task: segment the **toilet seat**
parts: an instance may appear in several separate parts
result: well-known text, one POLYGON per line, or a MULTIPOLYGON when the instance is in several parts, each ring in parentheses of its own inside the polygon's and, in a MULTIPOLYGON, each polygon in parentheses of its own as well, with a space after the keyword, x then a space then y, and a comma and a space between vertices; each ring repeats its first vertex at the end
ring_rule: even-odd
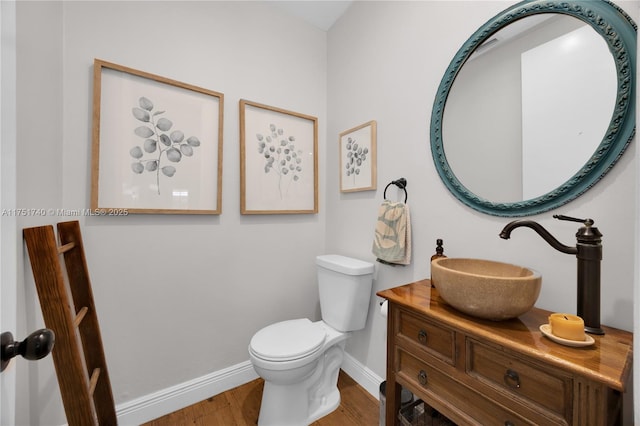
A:
POLYGON ((306 357, 321 349, 326 338, 326 331, 321 322, 312 322, 308 319, 304 318, 279 322, 268 326, 262 329, 255 334, 251 340, 250 345, 250 350, 255 356, 267 361, 280 362, 295 360, 306 357))

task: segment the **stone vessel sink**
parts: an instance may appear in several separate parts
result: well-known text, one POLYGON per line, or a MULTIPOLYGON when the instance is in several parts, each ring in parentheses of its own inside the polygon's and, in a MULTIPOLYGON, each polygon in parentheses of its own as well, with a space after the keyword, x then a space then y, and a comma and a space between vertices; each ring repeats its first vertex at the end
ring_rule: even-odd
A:
POLYGON ((516 317, 530 310, 534 305, 539 295, 541 287, 541 274, 531 269, 511 264, 487 260, 459 258, 439 258, 432 261, 431 268, 431 279, 443 300, 458 310, 475 317, 492 320, 504 320, 516 317))

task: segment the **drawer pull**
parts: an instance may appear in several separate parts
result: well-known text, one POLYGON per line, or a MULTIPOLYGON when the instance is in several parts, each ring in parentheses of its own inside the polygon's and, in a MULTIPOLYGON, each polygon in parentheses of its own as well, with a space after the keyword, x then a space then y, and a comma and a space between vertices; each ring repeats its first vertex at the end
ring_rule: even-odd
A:
POLYGON ((520 379, 518 373, 510 369, 508 369, 505 374, 504 377, 504 381, 506 385, 512 388, 520 388, 521 384, 520 383, 520 379))
POLYGON ((426 344, 427 338, 427 334, 425 330, 421 329, 418 334, 418 341, 421 343, 426 344))
POLYGON ((504 426, 514 426, 516 425, 512 422, 508 420, 504 422, 504 426))
POLYGON ((420 371, 418 374, 418 380, 420 383, 423 386, 427 384, 427 375, 425 371, 424 370, 420 370, 420 371))

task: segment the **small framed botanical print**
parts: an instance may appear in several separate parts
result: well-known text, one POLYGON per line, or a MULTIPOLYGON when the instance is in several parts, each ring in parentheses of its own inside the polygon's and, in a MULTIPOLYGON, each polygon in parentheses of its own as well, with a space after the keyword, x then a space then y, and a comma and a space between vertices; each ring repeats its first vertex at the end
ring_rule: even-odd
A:
POLYGON ((376 121, 370 121, 340 133, 339 140, 340 170, 340 192, 351 192, 372 190, 376 189, 377 178, 376 151, 377 125, 376 121))

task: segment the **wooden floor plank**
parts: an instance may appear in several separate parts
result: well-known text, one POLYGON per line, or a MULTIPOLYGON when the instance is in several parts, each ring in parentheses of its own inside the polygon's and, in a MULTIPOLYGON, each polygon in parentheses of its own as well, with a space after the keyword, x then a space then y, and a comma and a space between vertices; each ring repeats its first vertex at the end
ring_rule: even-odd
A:
POLYGON ((252 426, 257 424, 264 383, 262 379, 257 379, 244 385, 233 389, 228 392, 228 396, 232 401, 232 405, 239 408, 233 412, 237 426, 252 426))
POLYGON ((343 383, 340 390, 341 394, 341 408, 344 407, 345 411, 351 417, 357 420, 359 425, 377 425, 379 421, 379 404, 377 400, 360 386, 348 375, 344 374, 343 383))
POLYGON ((237 425, 234 418, 233 410, 230 404, 224 408, 219 410, 207 413, 204 415, 197 418, 193 423, 193 425, 198 426, 229 425, 237 425))
MULTIPOLYGON (((255 426, 257 422, 264 383, 262 379, 257 379, 248 383, 147 423, 141 426, 186 426, 190 425, 201 426, 255 426)), ((312 426, 375 426, 379 424, 379 402, 344 372, 340 371, 338 384, 341 394, 341 404, 335 411, 313 423, 312 426)))

